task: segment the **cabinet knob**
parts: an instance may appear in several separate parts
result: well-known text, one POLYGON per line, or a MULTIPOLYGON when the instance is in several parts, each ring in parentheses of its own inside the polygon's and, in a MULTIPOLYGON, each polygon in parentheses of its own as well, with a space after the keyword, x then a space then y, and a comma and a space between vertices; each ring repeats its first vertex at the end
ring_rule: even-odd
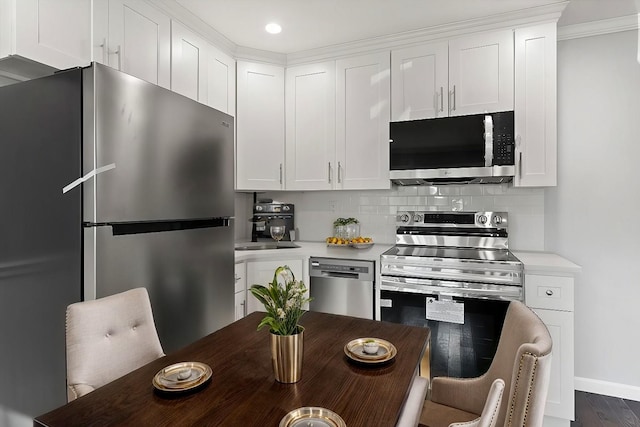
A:
POLYGON ((553 294, 553 290, 549 289, 547 290, 546 291, 546 295, 548 296, 552 296, 553 294))

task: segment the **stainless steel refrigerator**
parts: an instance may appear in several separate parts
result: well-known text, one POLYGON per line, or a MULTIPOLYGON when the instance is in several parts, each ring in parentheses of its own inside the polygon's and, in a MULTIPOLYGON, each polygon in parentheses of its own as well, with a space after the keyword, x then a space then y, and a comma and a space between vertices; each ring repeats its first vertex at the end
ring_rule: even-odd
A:
POLYGON ((65 309, 72 302, 97 298, 141 286, 148 289, 158 332, 165 352, 171 352, 234 321, 233 182, 233 117, 187 98, 99 64, 69 70, 50 76, 0 88, 0 183, 2 202, 0 213, 0 364, 5 370, 0 386, 0 426, 10 413, 35 416, 65 403, 65 309))

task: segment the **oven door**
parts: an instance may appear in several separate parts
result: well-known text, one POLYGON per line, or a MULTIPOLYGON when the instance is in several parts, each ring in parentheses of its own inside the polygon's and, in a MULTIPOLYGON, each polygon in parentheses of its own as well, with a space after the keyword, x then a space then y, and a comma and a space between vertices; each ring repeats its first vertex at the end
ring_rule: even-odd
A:
POLYGON ((381 320, 415 326, 431 328, 431 376, 445 376, 466 378, 479 376, 487 371, 495 354, 509 302, 514 299, 521 299, 521 287, 508 287, 501 296, 495 289, 484 292, 481 284, 466 284, 462 282, 448 282, 424 279, 414 279, 382 276, 380 290, 380 306, 381 320))

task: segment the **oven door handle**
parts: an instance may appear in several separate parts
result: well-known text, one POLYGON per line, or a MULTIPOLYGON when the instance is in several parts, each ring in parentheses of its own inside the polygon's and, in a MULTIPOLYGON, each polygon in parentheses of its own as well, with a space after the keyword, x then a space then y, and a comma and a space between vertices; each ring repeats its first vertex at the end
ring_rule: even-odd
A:
POLYGON ((428 283, 426 279, 420 280, 416 280, 416 283, 410 283, 404 278, 395 278, 391 279, 382 277, 380 289, 383 290, 402 293, 422 294, 462 298, 488 299, 495 300, 523 300, 522 288, 515 286, 505 286, 495 285, 493 290, 485 289, 477 289, 459 286, 455 287, 447 286, 445 281, 439 281, 438 284, 428 283))

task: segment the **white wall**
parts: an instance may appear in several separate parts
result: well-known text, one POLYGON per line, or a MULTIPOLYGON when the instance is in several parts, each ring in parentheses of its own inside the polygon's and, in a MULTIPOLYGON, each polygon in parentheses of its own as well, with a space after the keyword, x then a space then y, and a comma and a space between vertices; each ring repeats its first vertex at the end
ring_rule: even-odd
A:
POLYGON ((576 387, 588 391, 602 392, 600 381, 634 386, 630 389, 640 396, 640 376, 638 357, 640 349, 640 177, 640 67, 638 61, 637 30, 564 41, 558 43, 558 187, 545 191, 545 249, 558 253, 583 267, 583 271, 577 282, 575 294, 575 363, 576 387))
MULTIPOLYGON (((455 201, 462 200, 464 210, 508 211, 510 226, 510 247, 515 249, 544 250, 544 191, 540 189, 522 189, 514 188, 510 185, 477 185, 455 186, 394 187, 390 190, 293 192, 258 193, 258 199, 269 198, 295 205, 295 224, 299 231, 299 240, 312 241, 322 241, 333 233, 332 224, 337 217, 356 217, 361 223, 361 235, 371 237, 378 243, 395 243, 395 213, 400 210, 452 210, 455 201)), ((242 193, 237 193, 236 200, 252 197, 242 193)), ((251 236, 245 231, 244 236, 251 236)), ((246 229, 250 227, 247 221, 246 229)), ((237 209, 240 202, 236 202, 237 209)), ((236 217, 240 214, 236 210, 236 217)))

